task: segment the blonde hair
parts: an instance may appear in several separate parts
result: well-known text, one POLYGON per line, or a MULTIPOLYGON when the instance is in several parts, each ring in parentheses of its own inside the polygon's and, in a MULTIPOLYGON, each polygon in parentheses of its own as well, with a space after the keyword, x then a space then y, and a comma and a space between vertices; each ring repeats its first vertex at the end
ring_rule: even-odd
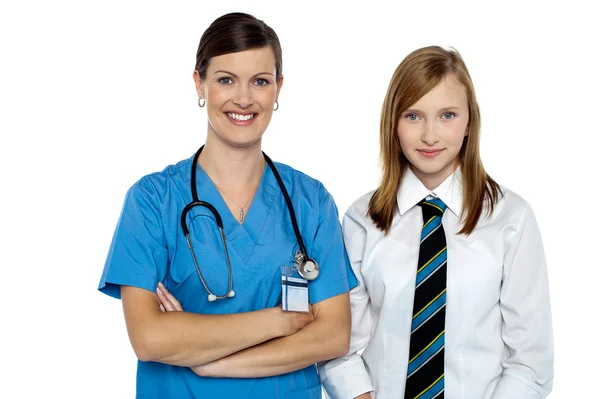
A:
POLYGON ((408 55, 395 70, 383 103, 380 124, 380 160, 382 167, 381 183, 370 200, 368 214, 379 229, 387 234, 391 226, 397 205, 397 193, 404 174, 410 163, 401 150, 397 130, 400 115, 436 86, 451 73, 465 87, 469 112, 468 133, 459 152, 459 160, 463 176, 463 207, 461 218, 463 225, 459 233, 467 235, 473 231, 486 205, 488 213, 492 212, 501 192, 499 185, 485 172, 479 153, 480 127, 480 114, 471 77, 460 54, 454 49, 446 50, 438 46, 431 46, 416 50, 408 55))

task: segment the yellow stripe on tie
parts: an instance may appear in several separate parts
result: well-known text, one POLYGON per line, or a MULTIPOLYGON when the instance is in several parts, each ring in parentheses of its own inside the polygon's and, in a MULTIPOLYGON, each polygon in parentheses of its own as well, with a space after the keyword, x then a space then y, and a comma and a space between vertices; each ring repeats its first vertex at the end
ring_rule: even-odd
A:
POLYGON ((443 334, 444 334, 445 330, 444 330, 436 337, 422 350, 415 356, 408 362, 410 363, 412 362, 419 356, 427 349, 443 334))
POLYGON ((426 221, 428 222, 424 224, 423 227, 424 228, 438 216, 433 216, 431 219, 428 220, 430 221, 426 221))
POLYGON ((427 202, 423 202, 426 204, 436 208, 441 212, 442 212, 443 215, 444 211, 444 210, 436 205, 432 203, 427 202))
POLYGON ((446 288, 444 288, 444 290, 433 299, 426 305, 416 314, 413 316, 413 320, 421 313, 430 305, 442 295, 446 292, 446 288))
POLYGON ((437 379, 428 387, 414 398, 414 399, 418 399, 420 397, 425 393, 438 382, 444 377, 444 374, 443 374, 437 379))
POLYGON ((417 274, 421 271, 434 260, 444 251, 445 251, 447 247, 445 247, 441 250, 435 255, 426 263, 419 269, 418 268, 417 274))

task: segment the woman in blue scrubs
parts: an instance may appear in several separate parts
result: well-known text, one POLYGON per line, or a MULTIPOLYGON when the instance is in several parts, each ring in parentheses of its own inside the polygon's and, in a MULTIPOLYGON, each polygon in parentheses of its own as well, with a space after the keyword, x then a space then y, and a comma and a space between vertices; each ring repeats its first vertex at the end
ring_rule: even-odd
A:
POLYGON ((261 150, 261 138, 278 106, 278 95, 283 82, 281 48, 276 33, 261 21, 247 14, 233 13, 217 18, 201 37, 193 76, 199 98, 198 104, 207 110, 208 122, 206 142, 198 156, 189 158, 142 178, 129 189, 110 249, 99 286, 102 292, 122 300, 129 337, 138 359, 137 398, 320 398, 322 393, 314 363, 345 355, 349 346, 350 313, 348 291, 356 285, 343 245, 337 210, 332 198, 320 182, 283 164, 269 165, 261 150), (316 279, 305 282, 282 286, 282 277, 294 271, 295 259, 302 245, 308 257, 317 261, 320 271, 316 279), (184 219, 193 251, 189 248, 180 220, 184 207, 193 201, 192 188, 193 183, 199 199, 213 206, 219 218, 206 206, 191 207, 184 219), (279 174, 294 211, 303 246, 295 233, 290 210, 275 173, 279 174), (309 313, 282 310, 282 287, 288 288, 284 302, 305 305, 309 313), (179 312, 162 312, 165 295, 178 299, 179 312), (216 225, 221 218, 224 237, 216 225))

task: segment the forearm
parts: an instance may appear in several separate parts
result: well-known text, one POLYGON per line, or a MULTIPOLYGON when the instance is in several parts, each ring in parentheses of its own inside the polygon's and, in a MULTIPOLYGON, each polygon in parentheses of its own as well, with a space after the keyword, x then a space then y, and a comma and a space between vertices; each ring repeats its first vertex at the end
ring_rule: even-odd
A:
POLYGON ((331 359, 345 354, 348 346, 344 344, 345 338, 340 334, 332 334, 332 329, 327 324, 316 321, 296 333, 286 337, 278 338, 244 350, 205 366, 193 368, 199 375, 208 375, 218 377, 251 378, 273 376, 292 372, 306 367, 317 362, 331 359))
POLYGON ((181 312, 160 312, 160 303, 155 294, 135 287, 123 287, 121 291, 126 322, 130 340, 138 358, 143 361, 152 361, 182 366, 190 366, 208 363, 249 347, 256 345, 282 335, 278 330, 277 315, 273 308, 252 312, 224 315, 210 315, 181 312), (248 328, 248 326, 259 326, 259 328, 248 328))
POLYGON ((316 363, 345 355, 348 351, 350 322, 347 294, 334 298, 343 308, 336 315, 333 311, 326 315, 316 314, 315 321, 294 334, 284 337, 278 338, 244 350, 207 365, 194 368, 195 373, 207 376, 243 378, 265 377, 283 374, 295 371, 316 363))
POLYGON ((182 312, 171 312, 159 314, 148 328, 145 339, 145 345, 147 360, 182 366, 190 366, 208 363, 244 349, 262 343, 278 336, 272 325, 272 320, 266 311, 251 312, 227 315, 207 315, 182 312), (248 328, 248 326, 260 326, 257 328, 248 328))

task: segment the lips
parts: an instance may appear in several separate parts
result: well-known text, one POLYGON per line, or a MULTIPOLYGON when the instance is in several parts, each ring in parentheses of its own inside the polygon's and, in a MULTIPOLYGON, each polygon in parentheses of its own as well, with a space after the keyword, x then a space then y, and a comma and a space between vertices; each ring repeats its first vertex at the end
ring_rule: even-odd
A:
POLYGON ((421 149, 417 150, 420 155, 426 158, 434 158, 440 154, 443 150, 444 149, 421 149))

